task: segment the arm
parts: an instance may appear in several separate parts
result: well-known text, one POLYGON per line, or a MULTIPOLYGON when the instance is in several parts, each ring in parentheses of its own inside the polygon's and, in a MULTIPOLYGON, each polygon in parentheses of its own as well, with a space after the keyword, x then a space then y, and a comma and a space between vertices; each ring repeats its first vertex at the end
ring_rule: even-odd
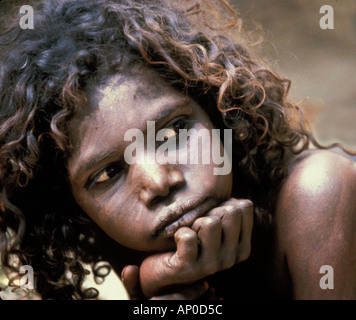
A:
POLYGON ((281 190, 277 204, 276 216, 277 232, 280 249, 285 257, 293 285, 294 297, 298 299, 356 299, 356 164, 350 160, 331 151, 313 151, 297 163, 294 167, 281 190), (332 267, 334 272, 334 289, 323 290, 320 286, 320 279, 325 275, 319 272, 323 265, 328 265, 332 267))

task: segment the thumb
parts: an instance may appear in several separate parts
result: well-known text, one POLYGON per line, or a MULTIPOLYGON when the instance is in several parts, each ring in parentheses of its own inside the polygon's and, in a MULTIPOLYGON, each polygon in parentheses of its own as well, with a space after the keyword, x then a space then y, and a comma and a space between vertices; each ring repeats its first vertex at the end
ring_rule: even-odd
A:
POLYGON ((126 266, 125 266, 121 273, 121 279, 131 298, 131 299, 135 300, 137 299, 141 299, 143 295, 142 294, 140 286, 139 277, 139 267, 135 265, 128 265, 126 266))

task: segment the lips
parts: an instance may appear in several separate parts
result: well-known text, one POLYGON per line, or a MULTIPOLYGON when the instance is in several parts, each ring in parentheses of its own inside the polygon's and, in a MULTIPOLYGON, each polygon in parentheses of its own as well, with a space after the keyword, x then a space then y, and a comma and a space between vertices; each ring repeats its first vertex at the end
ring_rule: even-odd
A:
POLYGON ((204 199, 197 199, 197 198, 186 200, 181 203, 175 203, 169 206, 162 210, 158 216, 158 223, 155 235, 157 236, 172 237, 178 229, 185 226, 190 227, 194 222, 198 218, 205 215, 207 211, 208 211, 214 207, 218 204, 217 200, 211 197, 204 199))

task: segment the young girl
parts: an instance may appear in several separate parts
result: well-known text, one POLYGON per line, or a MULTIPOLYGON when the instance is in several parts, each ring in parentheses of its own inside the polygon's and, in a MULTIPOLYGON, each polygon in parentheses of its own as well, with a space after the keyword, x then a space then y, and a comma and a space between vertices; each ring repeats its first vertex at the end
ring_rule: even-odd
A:
MULTIPOLYGON (((1 77, 0 86, 1 264, 10 271, 17 271, 20 265, 30 265, 34 271, 37 291, 43 299, 73 299, 96 298, 98 291, 82 287, 86 272, 82 264, 90 264, 96 278, 104 277, 108 268, 98 263, 105 260, 119 273, 133 298, 189 299, 210 298, 214 287, 215 298, 294 298, 298 299, 341 298, 356 298, 356 232, 356 166, 350 158, 335 151, 323 150, 306 130, 302 120, 298 126, 291 120, 297 107, 286 100, 290 83, 254 61, 245 47, 223 36, 197 30, 188 19, 197 6, 184 11, 158 0, 74 0, 56 1, 46 0, 35 8, 34 29, 21 29, 17 22, 1 34, 1 77), (217 176, 212 147, 213 129, 221 129, 221 142, 217 149, 222 152, 232 147, 232 171, 217 176), (158 152, 167 141, 175 144, 175 155, 210 152, 208 161, 158 161, 158 152), (325 264, 333 269, 333 286, 325 289, 320 271, 325 264), (146 143, 133 150, 132 132, 137 132, 136 141, 143 136, 146 143), (192 135, 182 144, 184 130, 191 130, 192 135), (198 138, 198 132, 209 132, 210 139, 198 138), (222 135, 224 129, 231 133, 232 141, 222 135), (135 158, 134 162, 127 161, 128 154, 135 158), (311 140, 318 148, 308 148, 311 140), (150 129, 154 123, 153 142, 150 129)), ((168 146, 163 155, 172 160, 172 148, 168 146)))

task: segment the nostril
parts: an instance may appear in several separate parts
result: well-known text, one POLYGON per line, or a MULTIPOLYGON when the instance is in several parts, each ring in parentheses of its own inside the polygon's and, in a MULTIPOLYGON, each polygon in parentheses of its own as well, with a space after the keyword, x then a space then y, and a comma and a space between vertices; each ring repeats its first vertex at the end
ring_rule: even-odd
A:
POLYGON ((168 194, 163 196, 159 195, 156 196, 150 201, 149 206, 152 207, 168 199, 166 198, 169 197, 173 195, 183 184, 184 183, 180 183, 180 184, 175 185, 170 188, 168 194))
POLYGON ((160 196, 156 196, 150 203, 149 206, 152 207, 163 201, 165 197, 160 196))
POLYGON ((177 184, 171 187, 169 191, 170 196, 171 195, 173 194, 179 189, 183 186, 183 183, 178 183, 180 184, 177 184))

